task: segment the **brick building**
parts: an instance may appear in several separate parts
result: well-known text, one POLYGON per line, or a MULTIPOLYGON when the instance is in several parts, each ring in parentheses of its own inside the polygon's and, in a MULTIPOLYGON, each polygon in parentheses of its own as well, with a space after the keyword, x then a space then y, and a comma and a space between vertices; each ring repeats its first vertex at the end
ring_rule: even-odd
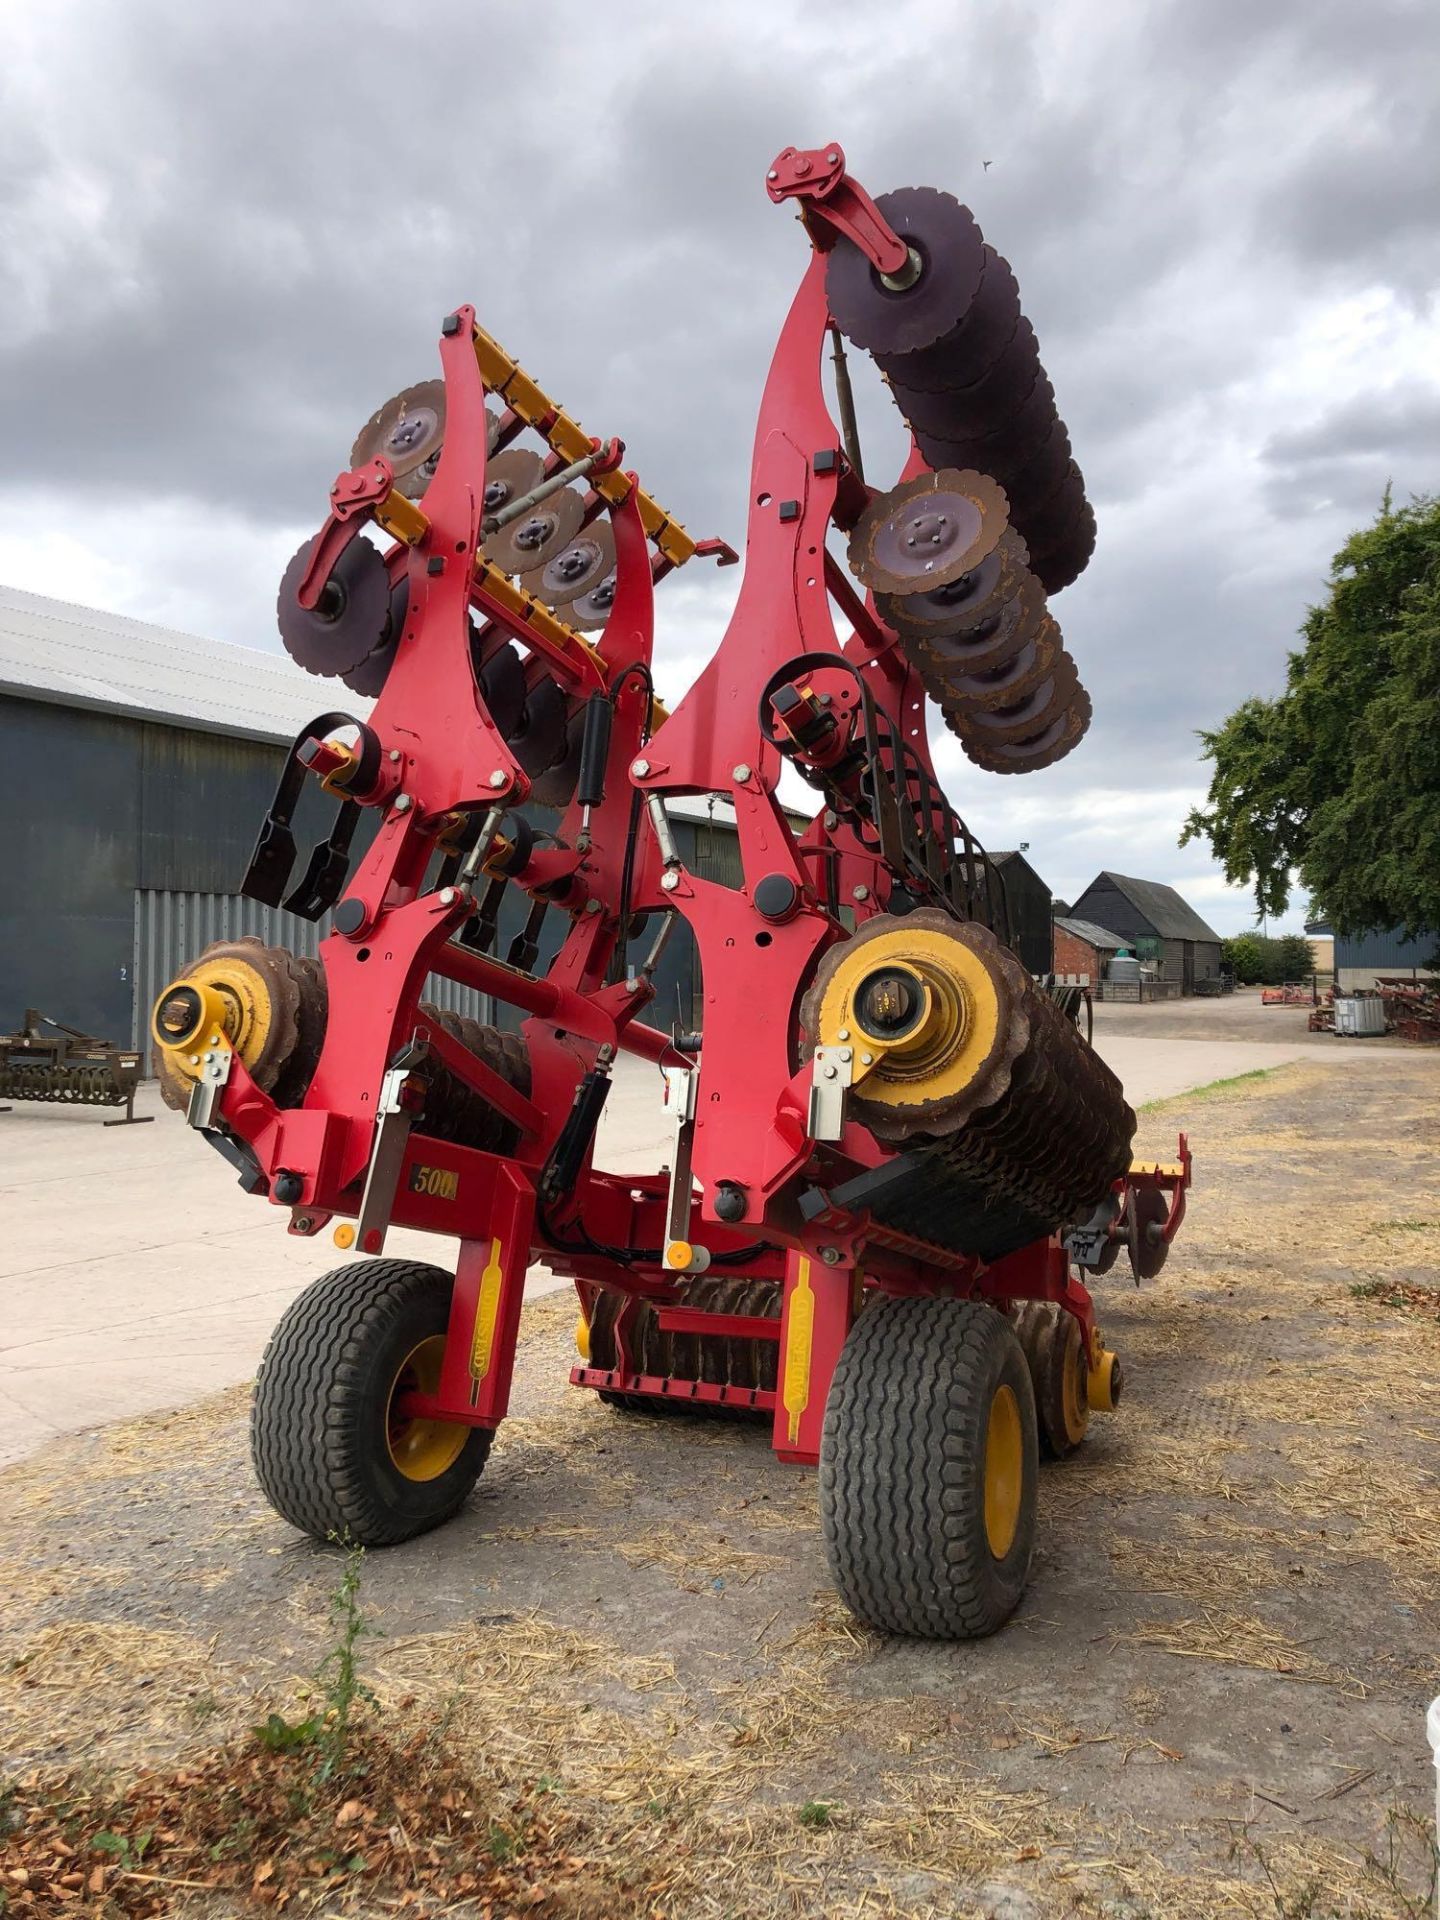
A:
POLYGON ((1062 976, 1079 975, 1095 983, 1103 979, 1109 961, 1117 951, 1127 950, 1128 944, 1124 939, 1091 922, 1069 916, 1058 916, 1054 922, 1053 945, 1055 973, 1062 976))

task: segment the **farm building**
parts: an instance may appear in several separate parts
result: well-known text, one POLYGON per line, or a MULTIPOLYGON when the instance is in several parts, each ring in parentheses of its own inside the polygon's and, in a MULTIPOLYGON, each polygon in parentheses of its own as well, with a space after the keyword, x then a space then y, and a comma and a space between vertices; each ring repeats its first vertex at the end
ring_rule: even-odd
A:
POLYGON ((1380 977, 1435 977, 1440 971, 1434 964, 1440 953, 1440 934, 1422 931, 1418 936, 1408 937, 1400 927, 1357 935, 1335 934, 1326 922, 1307 923, 1305 930, 1313 950, 1322 940, 1332 943, 1335 987, 1347 991, 1373 987, 1380 977))
POLYGON ((1022 849, 993 852, 991 858, 1002 878, 1010 920, 1012 943, 1022 963, 1032 975, 1043 975, 1052 971, 1052 897, 1048 886, 1030 864, 1022 849))
POLYGON ((1071 917, 1111 931, 1144 963, 1155 968, 1157 978, 1169 991, 1189 995, 1198 980, 1220 977, 1221 939, 1172 886, 1103 871, 1072 904, 1071 917))
MULTIPOLYGON (((336 684, 307 676, 284 656, 197 637, 21 591, 0 587, 0 757, 13 788, 25 796, 27 825, 0 843, 0 1033, 19 1026, 27 1007, 137 1051, 143 1046, 152 1001, 169 978, 211 939, 248 934, 310 954, 327 929, 244 898, 237 891, 289 746, 303 726, 335 701, 336 684)), ((720 879, 739 876, 738 848, 727 803, 674 802, 678 850, 695 871, 720 879)), ((681 927, 667 947, 657 979, 654 1023, 694 1025, 699 1012, 698 979, 688 929, 681 927)), ((295 824, 302 849, 328 830, 332 806, 310 782, 295 824)), ((431 978, 430 998, 485 1017, 481 996, 431 978)), ((507 900, 497 947, 501 955, 524 918, 525 902, 507 900)), ((363 718, 369 705, 341 691, 348 708, 363 718)), ((547 930, 555 940, 563 916, 552 910, 547 930)))
POLYGON ((1129 943, 1121 937, 1088 921, 1068 915, 1054 919, 1054 969, 1057 974, 1083 976, 1093 983, 1103 980, 1109 961, 1117 952, 1129 950, 1129 943))

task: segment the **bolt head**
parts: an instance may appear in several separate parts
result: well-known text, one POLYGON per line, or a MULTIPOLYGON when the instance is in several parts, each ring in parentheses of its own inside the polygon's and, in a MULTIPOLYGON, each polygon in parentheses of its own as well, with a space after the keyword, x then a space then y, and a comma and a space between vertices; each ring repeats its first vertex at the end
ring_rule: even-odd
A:
POLYGON ((837 1036, 840 1041, 847 1041, 851 1038, 849 1028, 840 1028, 837 1036))
POLYGON ((748 764, 743 762, 737 764, 732 770, 732 777, 738 784, 743 784, 751 778, 752 770, 748 764))
POLYGON ((394 801, 394 810, 398 813, 404 814, 411 810, 413 803, 411 796, 405 793, 400 793, 394 801))
POLYGON ((834 1266, 840 1263, 841 1256, 838 1249, 831 1246, 826 1246, 820 1250, 822 1262, 828 1266, 834 1266))
POLYGON ((402 757, 400 750, 395 748, 389 750, 387 757, 391 763, 399 763, 402 757))
POLYGON ((874 1060, 873 1054, 869 1052, 862 1052, 860 1057, 861 1063, 868 1066, 873 1064, 874 1060))
POLYGON ((641 758, 632 763, 631 772, 635 778, 645 778, 650 773, 650 763, 645 759, 641 758))
POLYGON ((679 886, 679 874, 673 871, 669 871, 662 875, 661 884, 662 890, 673 891, 679 886))
POLYGON ((587 902, 585 910, 587 914, 593 915, 601 911, 601 902, 596 899, 592 899, 587 902))
POLYGON ((838 1070, 836 1066, 828 1064, 823 1068, 823 1077, 829 1079, 838 1077, 838 1070))
POLYGON ((447 907, 453 904, 456 898, 456 890, 452 887, 447 887, 440 892, 440 903, 447 907))
POLYGON ((853 887, 853 898, 858 902, 863 902, 869 899, 870 895, 870 890, 867 885, 860 884, 853 887))
POLYGON ((495 769, 490 774, 488 783, 491 788, 497 790, 507 786, 507 777, 501 769, 495 769))
POLYGON ((852 1050, 848 1047, 842 1047, 839 1052, 839 1057, 842 1062, 850 1062, 853 1057, 852 1050))

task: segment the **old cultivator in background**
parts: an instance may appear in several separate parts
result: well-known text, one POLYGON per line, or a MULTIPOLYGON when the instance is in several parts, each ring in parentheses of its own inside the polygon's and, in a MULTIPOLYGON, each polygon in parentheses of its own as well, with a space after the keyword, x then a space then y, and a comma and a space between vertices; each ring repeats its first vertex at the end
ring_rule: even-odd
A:
POLYGON ((814 249, 775 353, 755 439, 744 583, 724 642, 673 714, 660 705, 650 675, 655 585, 698 553, 733 560, 721 541, 697 544, 623 469, 621 443, 592 439, 461 308, 442 325, 440 379, 409 390, 374 415, 332 491, 328 523, 293 559, 280 593, 281 634, 297 661, 376 701, 367 719, 326 711, 299 738, 256 849, 246 890, 313 917, 335 907, 320 965, 244 940, 209 949, 160 997, 153 1020, 168 1096, 290 1223, 378 1256, 392 1224, 458 1237, 458 1270, 373 1258, 339 1267, 294 1302, 271 1341, 256 1390, 256 1470, 277 1510, 314 1536, 397 1542, 453 1515, 480 1472, 507 1406, 526 1267, 536 1257, 574 1278, 582 1305, 575 1381, 619 1408, 738 1409, 768 1416, 782 1458, 819 1465, 825 1544, 844 1599, 876 1627, 951 1638, 993 1630, 1019 1601, 1032 1555, 1038 1450, 1068 1454, 1121 1387, 1080 1272, 1106 1270, 1124 1246, 1138 1277, 1157 1272, 1182 1216, 1190 1163, 1132 1167, 1133 1118, 1115 1078, 1011 953, 999 876, 937 786, 925 733, 927 691, 979 766, 1013 774, 1054 762, 1082 736, 1090 709, 1045 598, 1077 577, 1093 546, 1093 519, 1009 269, 958 202, 926 188, 870 200, 833 147, 777 158, 768 192, 797 204, 814 249), (675 1133, 669 1168, 641 1178, 596 1169, 593 1142, 617 1048, 656 1064, 675 1133), (912 428, 915 448, 897 487, 878 494, 863 477, 842 337, 874 354, 912 428), (687 870, 676 853, 666 797, 699 794, 733 801, 745 874, 738 891, 687 870), (679 914, 692 928, 703 968, 704 1036, 668 1036, 644 1021, 660 948, 679 914), (519 1034, 485 1028, 420 1002, 429 971, 477 988, 525 1016, 519 1034), (294 806, 309 779, 335 797, 334 828, 295 877, 294 806), (787 761, 821 796, 814 822, 797 838, 774 792, 787 761), (530 902, 523 932, 496 954, 500 898, 513 887, 530 902), (350 842, 363 807, 380 815, 375 841, 350 873, 350 842), (557 832, 541 833, 516 809, 531 796, 563 811, 557 832), (536 967, 544 917, 560 916, 564 939, 547 971, 536 967), (827 343, 834 359, 838 427, 821 383, 827 343), (866 598, 828 545, 838 529, 866 598))

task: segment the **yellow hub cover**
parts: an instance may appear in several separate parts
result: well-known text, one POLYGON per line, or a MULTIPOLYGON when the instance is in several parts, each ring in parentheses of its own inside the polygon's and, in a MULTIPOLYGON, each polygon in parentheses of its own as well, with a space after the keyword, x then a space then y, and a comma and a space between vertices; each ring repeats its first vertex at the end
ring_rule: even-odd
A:
POLYGON ((400 1414, 397 1404, 403 1393, 415 1392, 433 1395, 438 1392, 446 1338, 438 1333, 420 1342, 406 1357, 393 1382, 386 1409, 387 1446, 392 1463, 405 1478, 418 1482, 432 1481, 445 1473, 459 1458, 471 1429, 460 1423, 400 1414))
POLYGON ((997 1561, 1003 1561, 1014 1543, 1020 1517, 1024 1478, 1023 1426, 1014 1390, 1004 1383, 997 1388, 991 1403, 987 1426, 984 1463, 984 1510, 986 1534, 991 1553, 997 1561))

